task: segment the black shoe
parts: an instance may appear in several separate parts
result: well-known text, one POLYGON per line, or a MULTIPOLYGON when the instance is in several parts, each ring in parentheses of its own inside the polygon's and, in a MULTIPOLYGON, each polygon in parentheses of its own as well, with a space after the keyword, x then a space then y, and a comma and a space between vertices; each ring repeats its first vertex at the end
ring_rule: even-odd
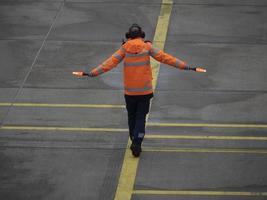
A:
POLYGON ((132 155, 135 157, 139 157, 141 152, 142 152, 141 145, 136 144, 132 143, 130 147, 131 151, 132 151, 132 155))

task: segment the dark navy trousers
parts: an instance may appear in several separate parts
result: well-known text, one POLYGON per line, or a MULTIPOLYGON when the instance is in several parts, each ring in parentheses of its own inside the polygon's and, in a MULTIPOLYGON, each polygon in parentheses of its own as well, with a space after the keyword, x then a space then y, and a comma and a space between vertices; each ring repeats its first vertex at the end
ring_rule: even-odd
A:
POLYGON ((138 95, 134 96, 130 95, 125 95, 126 107, 128 115, 128 122, 130 138, 132 139, 135 144, 141 145, 142 142, 145 135, 145 131, 146 115, 148 114, 150 106, 150 100, 153 96, 153 93, 146 95, 138 95))

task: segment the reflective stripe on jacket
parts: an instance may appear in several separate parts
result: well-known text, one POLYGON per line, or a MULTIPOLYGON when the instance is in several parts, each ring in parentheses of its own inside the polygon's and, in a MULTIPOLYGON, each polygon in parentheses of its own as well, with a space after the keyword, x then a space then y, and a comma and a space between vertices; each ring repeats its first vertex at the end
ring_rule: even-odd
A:
POLYGON ((150 56, 151 56, 158 61, 178 68, 183 69, 187 66, 186 63, 156 48, 154 48, 150 42, 145 42, 140 38, 135 39, 130 39, 118 50, 109 58, 100 65, 92 70, 91 72, 95 77, 110 70, 115 67, 124 59, 124 86, 125 94, 130 95, 144 95, 148 94, 153 93, 152 80, 152 71, 150 63, 150 56))

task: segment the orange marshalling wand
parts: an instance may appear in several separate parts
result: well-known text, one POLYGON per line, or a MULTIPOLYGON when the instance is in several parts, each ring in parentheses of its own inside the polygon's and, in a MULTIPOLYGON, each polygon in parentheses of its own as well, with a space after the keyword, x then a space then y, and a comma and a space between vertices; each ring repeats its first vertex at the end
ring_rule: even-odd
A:
POLYGON ((72 72, 73 75, 78 76, 82 76, 89 75, 81 71, 75 71, 77 72, 72 72))
POLYGON ((205 73, 206 71, 206 69, 199 67, 197 67, 196 70, 196 72, 205 73))

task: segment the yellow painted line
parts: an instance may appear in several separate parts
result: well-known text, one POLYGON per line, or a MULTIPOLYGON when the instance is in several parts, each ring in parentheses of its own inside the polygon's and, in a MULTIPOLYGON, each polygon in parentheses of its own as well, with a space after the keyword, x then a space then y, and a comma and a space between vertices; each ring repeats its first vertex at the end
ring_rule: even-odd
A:
POLYGON ((53 107, 70 108, 125 108, 125 105, 121 105, 103 104, 62 104, 44 103, 0 103, 0 106, 7 106, 24 107, 53 107))
MULTIPOLYGON (((119 181, 116 192, 114 200, 130 200, 132 195, 139 159, 140 158, 134 158, 131 154, 131 152, 129 148, 127 148, 125 154, 120 175, 119 181)), ((160 14, 158 18, 156 29, 153 41, 153 45, 161 49, 164 49, 164 46, 167 34, 170 16, 171 14, 173 1, 171 0, 162 0, 161 8, 160 10, 160 14)), ((152 59, 151 58, 151 63, 153 80, 152 85, 153 83, 153 89, 155 90, 157 82, 158 73, 159 73, 160 64, 154 60, 152 59)), ((131 143, 129 139, 128 141, 128 145, 127 146, 129 147, 131 143)), ((147 118, 148 120, 148 115, 147 118)))
MULTIPOLYGON (((92 131, 101 132, 128 132, 128 129, 116 128, 100 128, 80 127, 51 127, 31 126, 13 126, 8 125, 0 127, 0 130, 29 130, 48 131, 46 130, 55 131, 71 131, 84 132, 88 131, 88 132, 92 131)), ((148 139, 187 139, 214 140, 250 140, 263 141, 267 141, 267 137, 255 136, 205 136, 185 135, 157 135, 147 134, 145 137, 148 139)))
POLYGON ((0 103, 0 106, 11 106, 13 104, 11 103, 0 103))
POLYGON ((255 192, 237 191, 195 191, 177 190, 135 190, 134 189, 133 194, 142 195, 177 195, 196 196, 267 196, 267 192, 255 192))
POLYGON ((134 158, 129 147, 131 144, 131 142, 129 138, 128 142, 124 157, 123 163, 117 188, 114 200, 130 200, 132 195, 132 191, 133 191, 136 174, 137 169, 139 161, 139 159, 138 158, 134 158))
POLYGON ((122 132, 127 132, 128 130, 128 129, 110 128, 90 128, 72 127, 48 127, 30 126, 2 126, 1 128, 0 126, 0 130, 25 130, 32 131, 36 130, 41 131, 69 131, 86 132, 93 132, 91 131, 98 132, 113 132, 117 133, 122 132))
POLYGON ((146 124, 148 125, 146 126, 153 127, 205 127, 222 128, 267 128, 267 124, 223 124, 215 123, 217 124, 201 123, 158 123, 150 122, 146 124))
MULTIPOLYGON (((158 18, 157 26, 155 32, 155 34, 153 40, 153 46, 154 46, 160 49, 164 50, 165 42, 166 40, 169 23, 171 12, 172 10, 173 0, 162 0, 162 3, 159 17, 158 18)), ((158 76, 160 68, 160 63, 152 58, 151 61, 152 73, 153 79, 152 81, 154 91, 155 89, 157 84, 158 76)))
POLYGON ((215 136, 205 135, 201 136, 191 135, 156 135, 148 134, 144 137, 151 139, 182 139, 199 140, 248 140, 263 141, 267 141, 267 137, 257 136, 215 136))
POLYGON ((235 153, 252 154, 267 154, 267 149, 250 149, 238 148, 234 149, 228 148, 152 148, 146 147, 148 148, 143 148, 143 151, 146 152, 165 152, 190 153, 235 153))

